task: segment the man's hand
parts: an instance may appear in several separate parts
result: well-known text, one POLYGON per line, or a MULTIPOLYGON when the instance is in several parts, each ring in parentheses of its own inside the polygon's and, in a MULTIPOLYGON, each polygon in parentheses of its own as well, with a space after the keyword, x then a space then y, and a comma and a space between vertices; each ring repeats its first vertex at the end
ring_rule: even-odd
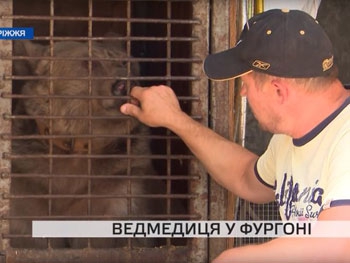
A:
POLYGON ((153 127, 168 127, 174 119, 175 115, 179 113, 183 113, 180 107, 179 103, 175 94, 171 88, 167 86, 162 85, 158 86, 153 86, 148 88, 136 87, 132 89, 130 94, 132 98, 131 102, 122 105, 120 109, 122 113, 128 115, 132 116, 136 118, 147 125, 153 127))

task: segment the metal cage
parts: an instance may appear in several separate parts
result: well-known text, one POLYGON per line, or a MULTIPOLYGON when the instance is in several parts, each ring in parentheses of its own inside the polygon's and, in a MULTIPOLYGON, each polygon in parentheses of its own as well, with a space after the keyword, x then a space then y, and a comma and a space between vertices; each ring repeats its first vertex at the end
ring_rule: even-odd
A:
POLYGON ((156 84, 165 84, 171 86, 179 98, 182 108, 196 120, 206 125, 208 121, 208 83, 203 76, 201 63, 208 51, 208 27, 209 5, 207 1, 151 1, 69 0, 36 0, 31 2, 20 0, 0 1, 1 27, 33 27, 35 34, 33 46, 24 42, 19 44, 15 41, 0 41, 2 79, 1 84, 1 166, 1 236, 0 240, 3 259, 9 262, 205 262, 208 257, 208 241, 201 239, 168 239, 136 244, 134 240, 128 239, 120 244, 100 243, 93 239, 82 240, 32 239, 30 224, 31 220, 125 220, 160 219, 184 220, 207 219, 209 198, 207 176, 204 170, 177 136, 164 129, 142 129, 132 119, 121 115, 108 113, 111 107, 130 99, 128 93, 134 84, 145 86, 156 84), (123 45, 123 51, 114 57, 104 44, 123 45), (124 70, 108 74, 116 62, 124 70), (83 91, 73 92, 74 87, 82 87, 83 91), (72 111, 84 104, 84 110, 72 111), (29 64, 30 71, 20 71, 29 64), (103 105, 103 111, 96 109, 97 105, 103 105), (132 70, 136 64, 138 68, 137 74, 132 70), (103 91, 107 82, 109 89, 103 91), (62 91, 64 85, 71 87, 62 91), (107 55, 97 56, 99 52, 107 55))

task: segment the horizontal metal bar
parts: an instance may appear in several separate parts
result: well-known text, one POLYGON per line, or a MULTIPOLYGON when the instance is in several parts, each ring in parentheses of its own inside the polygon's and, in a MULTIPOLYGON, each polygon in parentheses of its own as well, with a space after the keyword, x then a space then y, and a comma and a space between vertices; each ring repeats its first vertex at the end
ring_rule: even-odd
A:
POLYGON ((2 234, 2 238, 9 238, 7 239, 12 238, 10 239, 19 238, 32 238, 32 235, 30 234, 2 234))
POLYGON ((167 135, 133 135, 125 134, 127 135, 121 134, 90 134, 62 135, 16 135, 4 134, 0 134, 0 139, 3 140, 17 140, 40 139, 44 140, 55 139, 75 139, 79 138, 90 139, 104 138, 133 139, 150 139, 154 140, 158 139, 165 140, 179 140, 181 139, 177 136, 167 135))
MULTIPOLYGON (((0 217, 1 220, 10 220, 8 221, 15 220, 30 221, 37 220, 79 220, 83 221, 90 220, 106 220, 111 221, 140 220, 199 220, 203 218, 200 214, 196 213, 181 214, 179 213, 174 214, 168 213, 170 214, 165 213, 163 214, 139 214, 117 215, 106 214, 102 215, 101 214, 91 215, 32 215, 4 215, 0 217)), ((7 233, 5 234, 1 234, 1 237, 6 238, 24 237, 20 234, 11 234, 7 233)))
POLYGON ((128 81, 126 80, 148 81, 198 81, 201 79, 200 76, 146 76, 148 77, 142 76, 143 77, 138 76, 122 77, 123 76, 111 77, 103 77, 91 76, 81 77, 51 76, 20 76, 8 75, 4 75, 2 80, 84 80, 88 81, 93 80, 123 80, 128 81))
POLYGON ((105 22, 120 22, 141 23, 145 23, 168 24, 181 24, 198 25, 202 22, 198 19, 166 19, 144 18, 130 18, 108 17, 97 17, 89 16, 91 17, 83 16, 55 16, 35 15, 37 16, 31 15, 1 15, 0 19, 23 20, 30 20, 53 21, 82 21, 105 22))
POLYGON ((28 220, 87 220, 85 219, 94 220, 126 220, 139 219, 144 218, 145 220, 150 219, 193 219, 193 220, 202 218, 199 214, 156 214, 138 215, 134 215, 130 214, 130 215, 119 216, 109 215, 57 215, 35 216, 20 216, 4 215, 1 219, 10 220, 21 220, 19 219, 28 220))
POLYGON ((40 174, 30 173, 24 174, 12 173, 8 173, 2 172, 0 175, 1 178, 42 178, 61 179, 65 178, 78 179, 90 179, 94 180, 113 179, 120 180, 118 179, 127 180, 165 180, 169 181, 184 180, 188 181, 193 180, 199 180, 201 176, 197 175, 78 175, 56 174, 40 174))
MULTIPOLYGON (((55 120, 59 119, 74 120, 112 120, 125 119, 129 119, 132 117, 124 115, 103 116, 84 116, 78 115, 74 116, 70 115, 66 116, 67 115, 58 115, 60 116, 54 115, 49 116, 37 115, 12 115, 9 113, 4 113, 3 115, 3 119, 7 120, 14 119, 38 119, 55 120)), ((203 117, 201 116, 190 116, 194 119, 200 119, 203 117)))
POLYGON ((34 194, 21 194, 23 195, 18 194, 14 195, 15 194, 7 194, 5 193, 1 196, 5 199, 49 199, 97 199, 133 199, 137 198, 148 199, 193 199, 199 196, 195 194, 102 194, 97 195, 95 194, 34 194))
POLYGON ((18 155, 4 152, 2 158, 7 160, 22 159, 49 159, 53 158, 60 159, 69 159, 73 158, 86 159, 142 159, 159 160, 163 159, 168 160, 189 160, 196 158, 192 155, 139 155, 129 154, 125 155, 119 154, 109 154, 111 155, 102 154, 98 155, 94 154, 44 154, 28 155, 30 154, 24 155, 18 155))
MULTIPOLYGON (((107 100, 113 99, 111 100, 124 99, 130 99, 133 97, 129 96, 105 96, 85 95, 50 95, 52 94, 44 95, 40 95, 42 94, 36 95, 12 94, 13 93, 1 93, 0 95, 2 98, 17 99, 23 99, 32 98, 36 99, 40 98, 49 99, 88 99, 86 100, 93 99, 99 99, 104 100, 109 99, 107 100)), ((199 97, 197 96, 177 96, 178 100, 183 101, 199 101, 199 97)))
POLYGON ((71 57, 43 56, 0 56, 1 61, 2 60, 38 60, 61 61, 114 61, 137 62, 148 62, 157 63, 161 62, 184 63, 201 63, 202 59, 198 57, 186 58, 152 58, 154 57, 147 58, 127 57, 113 58, 85 57, 71 57))
POLYGON ((123 115, 103 116, 80 116, 82 115, 72 116, 70 115, 66 116, 60 115, 62 116, 53 115, 49 116, 37 115, 12 115, 8 113, 4 113, 2 117, 6 120, 15 119, 42 119, 55 120, 59 119, 78 120, 104 120, 102 119, 108 120, 127 119, 131 117, 123 115))
POLYGON ((118 248, 108 248, 110 249, 102 248, 64 249, 20 249, 16 248, 12 249, 10 248, 3 252, 6 256, 3 261, 15 263, 24 262, 62 262, 79 263, 83 262, 85 263, 108 262, 141 262, 148 263, 152 262, 173 263, 181 263, 190 262, 188 255, 191 249, 190 246, 175 246, 171 245, 169 246, 165 246, 153 248, 124 248, 126 247, 118 248))
POLYGON ((162 37, 158 37, 136 36, 130 36, 122 37, 116 38, 118 37, 111 38, 103 37, 105 38, 97 37, 87 37, 83 36, 77 37, 71 36, 67 37, 59 36, 36 36, 32 39, 35 40, 43 40, 64 41, 87 41, 92 40, 90 41, 103 40, 109 40, 113 41, 114 40, 129 41, 133 42, 140 41, 166 41, 177 42, 175 41, 182 42, 193 42, 200 41, 200 37, 174 37, 168 36, 162 37))

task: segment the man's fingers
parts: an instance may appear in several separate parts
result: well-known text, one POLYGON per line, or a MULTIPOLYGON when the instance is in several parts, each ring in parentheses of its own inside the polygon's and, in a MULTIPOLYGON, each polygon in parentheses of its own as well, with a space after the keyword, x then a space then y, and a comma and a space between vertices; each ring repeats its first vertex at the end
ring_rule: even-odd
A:
POLYGON ((140 99, 145 88, 138 86, 136 86, 131 89, 130 94, 131 97, 129 103, 127 103, 123 104, 120 108, 121 113, 132 116, 138 118, 141 112, 140 103, 140 99))
POLYGON ((139 86, 135 86, 131 89, 130 94, 130 96, 138 100, 140 100, 141 97, 143 92, 146 89, 144 88, 139 86))
POLYGON ((141 109, 139 107, 135 105, 130 103, 125 103, 127 104, 123 104, 120 109, 121 113, 126 114, 124 115, 129 115, 137 118, 139 116, 141 109))
POLYGON ((140 104, 140 103, 136 98, 132 97, 131 96, 129 103, 133 104, 134 105, 139 106, 140 104))

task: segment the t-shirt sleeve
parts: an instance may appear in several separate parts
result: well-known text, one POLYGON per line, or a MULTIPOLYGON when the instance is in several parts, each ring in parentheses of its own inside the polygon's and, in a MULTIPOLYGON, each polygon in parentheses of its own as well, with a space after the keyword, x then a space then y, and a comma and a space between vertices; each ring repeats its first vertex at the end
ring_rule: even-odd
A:
POLYGON ((266 150, 263 155, 260 156, 255 165, 255 174, 258 180, 265 185, 271 188, 275 189, 276 171, 276 152, 279 140, 278 135, 274 135, 271 139, 271 140, 266 150))
POLYGON ((333 149, 330 149, 331 151, 328 168, 328 178, 323 200, 323 209, 336 206, 345 205, 350 205, 350 192, 349 190, 350 184, 350 132, 349 130, 333 145, 335 145, 333 149))

